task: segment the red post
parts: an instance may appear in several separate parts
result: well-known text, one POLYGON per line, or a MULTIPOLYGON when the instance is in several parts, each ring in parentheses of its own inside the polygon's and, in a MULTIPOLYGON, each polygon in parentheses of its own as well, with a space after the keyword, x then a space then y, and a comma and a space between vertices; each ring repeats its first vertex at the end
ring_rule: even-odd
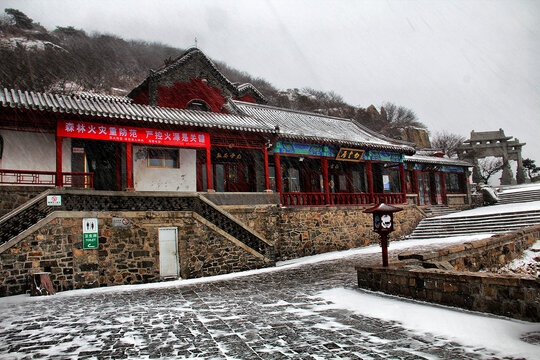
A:
POLYGON ((126 167, 127 179, 127 183, 126 185, 128 190, 132 190, 134 189, 133 180, 133 173, 132 152, 132 144, 130 143, 126 143, 126 167))
POLYGON ((212 190, 213 188, 213 184, 212 173, 211 168, 212 170, 211 159, 211 153, 210 144, 206 149, 206 171, 207 177, 206 175, 207 181, 207 190, 212 190))
POLYGON ((404 164, 400 162, 399 166, 401 181, 401 183, 403 198, 402 202, 407 202, 406 189, 406 180, 405 175, 404 164))
POLYGON ((121 168, 121 151, 120 147, 121 143, 116 142, 118 143, 115 143, 115 148, 116 168, 116 169, 117 190, 120 191, 122 190, 121 168))
POLYGON ((323 182, 325 197, 325 203, 330 206, 330 197, 329 186, 328 165, 328 161, 326 157, 322 157, 321 160, 321 164, 323 175, 323 182))
POLYGON ((280 193, 282 192, 282 185, 281 174, 280 157, 279 153, 275 152, 274 154, 275 164, 276 187, 277 192, 280 193))
POLYGON ((370 194, 370 203, 374 203, 373 181, 372 170, 372 165, 371 161, 366 161, 366 169, 368 184, 368 190, 370 194))
POLYGON ((56 136, 56 174, 55 185, 58 187, 63 187, 63 181, 62 166, 63 168, 62 159, 62 148, 63 138, 59 136, 56 136))
POLYGON ((443 204, 446 205, 448 204, 447 197, 446 188, 445 173, 443 172, 439 172, 441 188, 441 193, 443 204))
POLYGON ((382 257, 383 267, 388 267, 388 240, 387 236, 389 236, 385 233, 381 233, 380 235, 381 239, 382 257))
POLYGON ((264 162, 265 170, 265 189, 268 190, 270 189, 269 170, 268 155, 268 151, 266 147, 265 147, 263 151, 264 162))

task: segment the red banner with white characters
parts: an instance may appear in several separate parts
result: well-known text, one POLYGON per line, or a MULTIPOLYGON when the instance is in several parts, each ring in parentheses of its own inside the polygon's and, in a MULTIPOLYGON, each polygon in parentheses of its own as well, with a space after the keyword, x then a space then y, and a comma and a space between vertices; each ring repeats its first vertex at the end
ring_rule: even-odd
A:
POLYGON ((58 120, 57 129, 57 135, 63 137, 103 140, 147 144, 186 147, 210 147, 210 139, 207 133, 176 131, 133 127, 129 126, 101 124, 77 121, 58 120))

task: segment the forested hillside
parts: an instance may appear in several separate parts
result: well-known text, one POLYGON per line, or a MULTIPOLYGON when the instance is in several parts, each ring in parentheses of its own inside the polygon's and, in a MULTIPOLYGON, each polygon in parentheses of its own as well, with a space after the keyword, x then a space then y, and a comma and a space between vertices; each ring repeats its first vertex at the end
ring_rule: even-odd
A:
MULTIPOLYGON (((71 27, 57 27, 51 32, 35 21, 16 9, 6 9, 0 17, 0 87, 24 90, 66 92, 93 91, 107 94, 124 95, 137 85, 147 76, 149 71, 172 61, 184 53, 185 49, 174 48, 162 44, 139 41, 127 41, 114 35, 97 33, 89 34, 82 29, 71 27)), ((355 119, 362 124, 391 137, 400 138, 400 129, 409 126, 425 127, 416 118, 412 112, 413 118, 390 118, 383 109, 378 110, 372 106, 367 109, 346 104, 338 94, 306 88, 281 91, 277 89, 269 82, 260 78, 255 78, 246 73, 235 69, 222 62, 215 62, 222 73, 232 82, 251 83, 265 96, 271 105, 305 111, 318 112, 329 115, 355 119)))

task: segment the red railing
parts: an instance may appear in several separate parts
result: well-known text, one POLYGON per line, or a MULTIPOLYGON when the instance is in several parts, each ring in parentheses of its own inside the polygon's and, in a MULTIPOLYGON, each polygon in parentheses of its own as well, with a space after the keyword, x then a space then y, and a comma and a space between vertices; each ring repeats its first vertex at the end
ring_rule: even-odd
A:
POLYGON ((326 205, 325 194, 323 193, 282 193, 281 195, 282 205, 287 206, 319 206, 326 205))
MULTIPOLYGON (((56 185, 56 172, 50 171, 13 170, 0 169, 0 184, 31 185, 56 185)), ((93 188, 93 173, 79 172, 63 172, 62 174, 64 186, 82 187, 89 188, 93 188)))
POLYGON ((373 194, 373 203, 398 204, 406 203, 406 197, 407 196, 402 193, 377 193, 373 194))
POLYGON ((330 193, 330 200, 332 205, 358 205, 369 204, 371 203, 370 198, 370 194, 364 193, 330 193))
POLYGON ((332 205, 336 206, 349 205, 365 205, 374 203, 399 204, 406 203, 406 198, 404 194, 400 193, 389 193, 381 194, 377 193, 372 196, 368 193, 333 193, 329 194, 330 202, 328 205, 326 199, 326 194, 322 193, 302 193, 297 192, 293 193, 281 193, 281 202, 283 206, 317 206, 332 205))

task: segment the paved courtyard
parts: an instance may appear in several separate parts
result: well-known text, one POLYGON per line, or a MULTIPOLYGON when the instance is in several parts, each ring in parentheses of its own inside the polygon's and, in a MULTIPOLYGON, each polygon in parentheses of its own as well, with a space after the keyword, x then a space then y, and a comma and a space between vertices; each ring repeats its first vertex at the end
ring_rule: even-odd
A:
POLYGON ((45 298, 34 298, 19 302, 0 302, 0 359, 29 359, 44 358, 67 359, 135 359, 158 358, 180 359, 187 358, 220 359, 482 359, 497 358, 496 354, 486 349, 470 348, 440 337, 416 334, 395 323, 358 315, 346 310, 324 308, 327 301, 317 296, 321 291, 342 287, 357 291, 354 264, 380 262, 380 253, 352 257, 231 279, 161 288, 145 288, 136 290, 99 292, 70 292, 69 296, 62 295, 45 298))

